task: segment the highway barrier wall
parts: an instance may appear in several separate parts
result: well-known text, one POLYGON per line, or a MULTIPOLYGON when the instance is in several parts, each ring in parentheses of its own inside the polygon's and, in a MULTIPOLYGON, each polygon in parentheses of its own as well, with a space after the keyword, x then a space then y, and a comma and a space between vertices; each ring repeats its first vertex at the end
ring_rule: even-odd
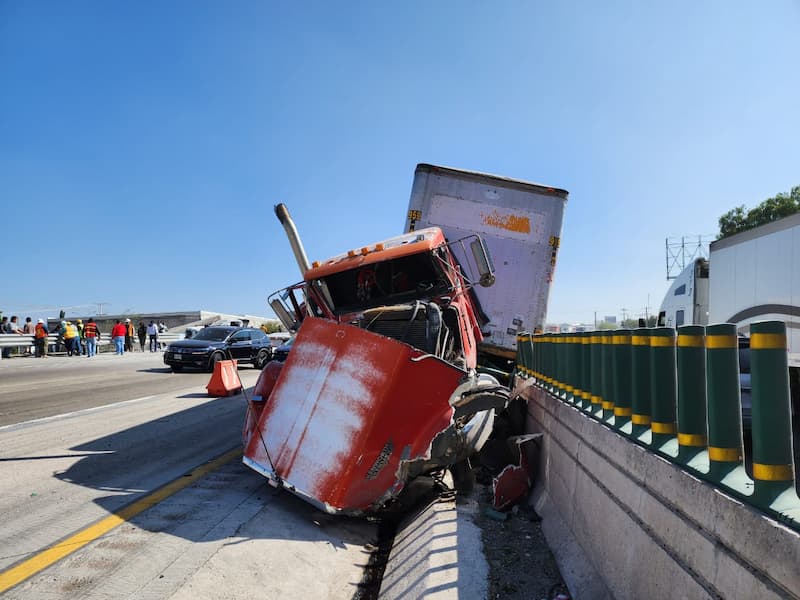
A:
POLYGON ((800 598, 800 500, 795 493, 785 325, 778 322, 753 323, 750 340, 752 397, 752 450, 743 444, 737 335, 732 325, 695 326, 574 334, 519 335, 514 390, 528 401, 529 430, 544 433, 533 500, 542 517, 547 538, 575 598, 611 596, 618 598, 800 598))

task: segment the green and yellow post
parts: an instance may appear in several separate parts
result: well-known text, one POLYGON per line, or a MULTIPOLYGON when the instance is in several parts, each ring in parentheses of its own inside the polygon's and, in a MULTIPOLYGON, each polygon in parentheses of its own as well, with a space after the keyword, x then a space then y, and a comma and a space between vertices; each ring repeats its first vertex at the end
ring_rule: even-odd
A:
POLYGON ((677 389, 676 374, 676 334, 674 328, 664 327, 650 329, 651 396, 652 400, 651 411, 651 429, 652 433, 651 446, 655 449, 674 457, 677 453, 677 448, 665 448, 665 445, 674 441, 677 432, 676 419, 677 389))
POLYGON ((632 414, 631 418, 632 424, 632 436, 638 437, 650 430, 652 401, 651 396, 651 385, 650 337, 648 328, 638 328, 633 331, 631 338, 631 372, 632 414))
POLYGON ((796 505, 797 499, 794 490, 794 474, 786 328, 786 323, 778 321, 765 321, 751 324, 750 350, 751 360, 753 465, 754 492, 752 499, 756 505, 778 511, 789 505, 796 505))
POLYGON ((709 469, 707 477, 713 481, 724 483, 740 494, 748 492, 748 479, 743 467, 743 451, 737 332, 734 324, 727 323, 710 325, 706 329, 706 359, 708 443, 709 469), (733 473, 733 480, 729 479, 733 473))
POLYGON ((591 358, 591 332, 582 332, 580 335, 582 359, 581 358, 582 374, 582 409, 588 411, 591 406, 591 375, 592 371, 591 358))
MULTIPOLYGON (((705 452, 707 447, 706 393, 705 344, 705 328, 698 325, 688 325, 677 328, 677 404, 678 450, 677 462, 687 465, 700 454, 705 452)), ((705 464, 701 468, 705 472, 705 464)), ((700 468, 699 464, 693 467, 700 468)))
POLYGON ((632 411, 631 388, 631 330, 617 330, 613 336, 613 377, 614 399, 613 411, 615 428, 621 429, 631 421, 632 411))
POLYGON ((593 417, 602 418, 602 374, 603 370, 602 359, 602 332, 593 332, 590 338, 591 342, 591 385, 590 390, 591 394, 590 399, 591 404, 589 412, 593 417))
POLYGON ((615 395, 613 371, 614 370, 613 349, 613 342, 616 331, 604 331, 602 334, 602 392, 602 420, 607 423, 613 423, 615 400, 615 395))

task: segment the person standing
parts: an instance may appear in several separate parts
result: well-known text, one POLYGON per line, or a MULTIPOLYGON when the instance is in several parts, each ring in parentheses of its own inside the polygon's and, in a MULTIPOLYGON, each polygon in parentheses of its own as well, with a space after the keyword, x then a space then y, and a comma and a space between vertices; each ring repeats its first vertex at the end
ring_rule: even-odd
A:
POLYGON ((146 331, 150 341, 150 352, 154 352, 158 350, 158 328, 154 321, 150 321, 149 325, 147 326, 146 331))
POLYGON ((137 331, 141 351, 144 352, 146 342, 147 338, 147 329, 143 322, 140 320, 137 331))
POLYGON ((54 352, 60 352, 62 347, 66 348, 65 338, 65 334, 67 323, 63 319, 56 330, 57 335, 57 339, 54 352))
POLYGON ((87 357, 92 357, 96 355, 97 341, 99 337, 99 331, 93 318, 91 316, 83 328, 84 337, 86 344, 87 357))
POLYGON ((134 341, 135 330, 130 318, 126 318, 125 323, 126 330, 125 337, 125 351, 129 352, 133 352, 134 348, 134 341))
POLYGON ((118 355, 124 355, 124 345, 127 328, 118 318, 111 330, 112 340, 115 345, 115 353, 118 355))
POLYGON ((35 325, 32 321, 31 317, 27 317, 25 324, 23 328, 23 335, 35 335, 35 325))
POLYGON ((76 347, 78 356, 84 355, 86 352, 85 348, 84 327, 83 323, 81 319, 77 319, 75 326, 78 334, 75 340, 76 347))
POLYGON ((77 329, 70 321, 66 321, 63 334, 64 342, 66 346, 67 356, 71 356, 76 353, 78 349, 76 342, 78 335, 77 329))
POLYGON ((19 334, 17 335, 22 335, 23 333, 18 321, 18 317, 16 316, 12 316, 10 322, 8 326, 8 333, 19 334))
POLYGON ((39 319, 35 327, 34 335, 35 345, 36 357, 41 358, 47 357, 48 341, 48 330, 42 319, 39 319))

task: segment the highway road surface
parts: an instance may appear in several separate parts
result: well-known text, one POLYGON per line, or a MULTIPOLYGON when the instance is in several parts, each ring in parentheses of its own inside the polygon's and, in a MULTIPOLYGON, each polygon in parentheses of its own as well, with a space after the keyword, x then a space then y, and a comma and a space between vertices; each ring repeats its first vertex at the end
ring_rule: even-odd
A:
MULTIPOLYGON (((263 478, 241 465, 239 445, 246 403, 242 395, 211 399, 205 394, 208 373, 172 373, 161 363, 161 354, 145 352, 123 356, 22 358, 0 360, 0 594, 4 599, 119 598, 354 598, 358 593, 377 533, 374 523, 325 515, 284 491, 269 487, 263 478)), ((246 389, 255 383, 258 371, 244 366, 239 371, 246 389)))

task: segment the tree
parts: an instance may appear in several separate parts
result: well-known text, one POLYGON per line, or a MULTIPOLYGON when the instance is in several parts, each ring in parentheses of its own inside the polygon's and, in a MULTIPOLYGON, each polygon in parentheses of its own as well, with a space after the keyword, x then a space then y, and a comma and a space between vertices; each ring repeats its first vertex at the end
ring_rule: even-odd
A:
POLYGON ((766 199, 754 208, 748 211, 744 205, 739 206, 722 215, 719 220, 720 231, 717 239, 722 239, 731 235, 757 227, 761 225, 775 221, 790 215, 800 212, 800 186, 794 186, 789 193, 779 193, 774 197, 766 199))

